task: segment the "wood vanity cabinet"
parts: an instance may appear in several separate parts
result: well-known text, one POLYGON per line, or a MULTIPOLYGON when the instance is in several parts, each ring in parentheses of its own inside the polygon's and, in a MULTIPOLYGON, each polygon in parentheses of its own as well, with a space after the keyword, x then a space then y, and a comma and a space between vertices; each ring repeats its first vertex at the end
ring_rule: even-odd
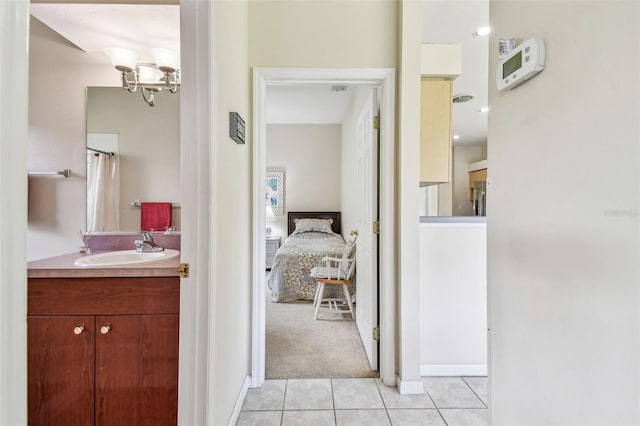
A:
POLYGON ((420 155, 420 181, 422 185, 429 184, 450 182, 452 177, 452 118, 452 81, 444 79, 424 77, 421 81, 420 155))
POLYGON ((179 277, 147 277, 140 278, 30 278, 28 282, 28 409, 29 425, 175 425, 177 421, 179 298, 179 277))

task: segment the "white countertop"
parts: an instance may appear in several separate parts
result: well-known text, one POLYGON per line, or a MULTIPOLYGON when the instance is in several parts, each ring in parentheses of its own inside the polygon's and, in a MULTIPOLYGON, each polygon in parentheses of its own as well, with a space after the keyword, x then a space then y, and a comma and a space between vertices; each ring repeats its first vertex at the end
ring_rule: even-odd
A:
MULTIPOLYGON (((147 264, 112 267, 83 267, 75 266, 74 263, 78 258, 89 255, 80 253, 69 254, 33 261, 28 263, 28 278, 87 278, 130 277, 171 277, 178 276, 180 257, 176 258, 147 264)), ((90 254, 102 253, 108 251, 95 251, 90 254)))

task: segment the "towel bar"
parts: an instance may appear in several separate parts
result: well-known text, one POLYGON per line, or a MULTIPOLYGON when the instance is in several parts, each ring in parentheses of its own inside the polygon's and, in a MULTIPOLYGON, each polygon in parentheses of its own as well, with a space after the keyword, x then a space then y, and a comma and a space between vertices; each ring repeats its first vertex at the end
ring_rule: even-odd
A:
POLYGON ((59 176, 57 175, 63 176, 66 178, 70 177, 71 173, 71 169, 64 169, 66 170, 47 172, 28 172, 28 176, 59 176))
MULTIPOLYGON (((136 200, 138 201, 134 201, 131 203, 131 207, 136 208, 140 208, 141 206, 141 201, 136 200)), ((171 207, 177 209, 181 208, 180 207, 180 204, 178 203, 171 203, 171 207)))

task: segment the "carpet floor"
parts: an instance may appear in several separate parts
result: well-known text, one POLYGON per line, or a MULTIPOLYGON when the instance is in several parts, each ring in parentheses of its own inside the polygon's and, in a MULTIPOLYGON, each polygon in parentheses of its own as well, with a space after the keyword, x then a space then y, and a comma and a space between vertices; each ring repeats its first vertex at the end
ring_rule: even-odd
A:
POLYGON ((371 370, 358 332, 354 321, 350 319, 349 313, 330 313, 326 310, 321 312, 317 321, 313 319, 314 309, 311 302, 301 301, 289 303, 273 303, 267 294, 266 323, 266 379, 318 378, 355 378, 378 377, 378 372, 371 370))

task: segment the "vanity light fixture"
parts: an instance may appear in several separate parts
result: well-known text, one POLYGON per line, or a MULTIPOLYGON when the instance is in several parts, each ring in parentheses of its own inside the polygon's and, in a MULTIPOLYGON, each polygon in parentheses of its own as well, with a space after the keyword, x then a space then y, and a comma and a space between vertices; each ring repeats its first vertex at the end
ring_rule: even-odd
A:
POLYGON ((139 86, 143 98, 148 105, 152 107, 155 105, 154 95, 165 89, 172 93, 176 93, 180 87, 179 59, 175 53, 169 49, 157 48, 153 48, 149 50, 154 59, 155 63, 137 63, 137 56, 135 52, 127 49, 116 47, 104 48, 105 54, 109 57, 114 67, 121 72, 122 88, 134 94, 139 86))

